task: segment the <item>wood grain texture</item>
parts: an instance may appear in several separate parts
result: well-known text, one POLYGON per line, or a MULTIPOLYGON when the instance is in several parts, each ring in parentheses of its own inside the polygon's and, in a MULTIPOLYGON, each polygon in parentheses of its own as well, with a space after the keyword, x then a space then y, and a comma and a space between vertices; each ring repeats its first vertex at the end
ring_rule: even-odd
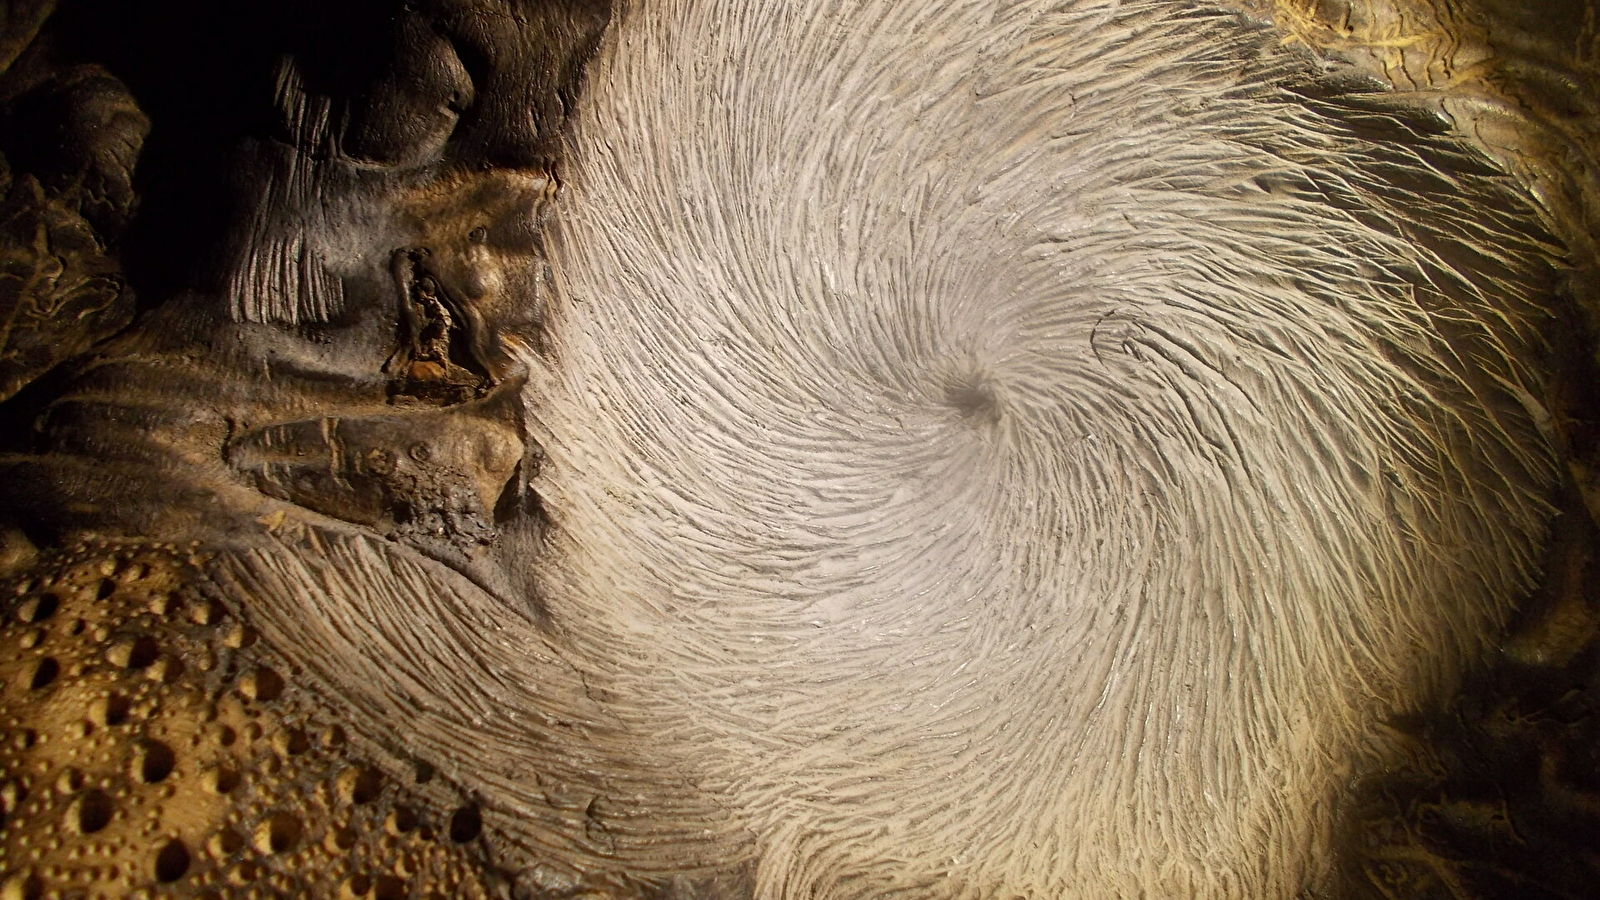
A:
POLYGON ((760 897, 1292 897, 1326 878, 1334 814, 1345 779, 1390 755, 1382 722, 1410 711, 1476 654, 1535 574, 1558 470, 1544 422, 1561 249, 1520 187, 1435 113, 1293 46, 1271 24, 1202 5, 1159 3, 808 3, 781 9, 733 1, 639 6, 590 73, 552 259, 566 297, 550 338, 561 365, 533 384, 552 532, 544 595, 623 695, 644 698, 622 714, 678 745, 761 836, 760 897))
POLYGON ((10 188, 0 208, 0 560, 11 594, 1 605, 0 896, 635 898, 639 900, 1042 900, 1577 897, 1594 875, 1596 658, 1595 477, 1593 18, 1576 3, 1536 17, 1497 1, 1223 4, 1170 0, 635 0, 357 0, 223 9, 200 0, 8 5, 0 25, 0 147, 10 188))

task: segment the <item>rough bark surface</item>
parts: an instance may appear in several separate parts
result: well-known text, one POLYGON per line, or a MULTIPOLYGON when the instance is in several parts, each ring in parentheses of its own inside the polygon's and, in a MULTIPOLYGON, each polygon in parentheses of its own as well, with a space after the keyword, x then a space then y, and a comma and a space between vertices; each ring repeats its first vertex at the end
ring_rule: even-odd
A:
POLYGON ((42 27, 20 7, 6 20, 22 50, 5 75, 8 162, 6 392, 7 565, 17 574, 6 635, 19 646, 8 696, 5 890, 18 896, 579 896, 716 896, 741 859, 719 809, 617 725, 541 626, 546 616, 525 575, 545 523, 527 483, 540 459, 523 426, 521 355, 538 351, 549 291, 542 239, 565 124, 581 70, 610 17, 607 3, 291 4, 266 13, 180 3, 68 6, 42 27), (165 772, 145 773, 139 754, 160 745, 165 772), (94 719, 97 702, 128 707, 108 722, 94 719), (150 184, 130 229, 134 180, 150 184), (126 283, 138 282, 146 302, 136 313, 126 283), (205 611, 198 625, 167 608, 205 611))

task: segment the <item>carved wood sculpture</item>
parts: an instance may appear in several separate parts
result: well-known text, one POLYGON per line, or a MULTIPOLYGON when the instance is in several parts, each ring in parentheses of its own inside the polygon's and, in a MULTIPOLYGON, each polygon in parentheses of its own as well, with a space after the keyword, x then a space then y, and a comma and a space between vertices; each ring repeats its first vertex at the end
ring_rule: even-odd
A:
POLYGON ((1600 869, 1593 516, 1595 9, 1391 1, 1234 6, 1176 0, 636 0, 299 0, 226 11, 194 0, 14 2, 0 6, 0 410, 6 592, 0 643, 0 897, 683 898, 1471 898, 1591 896, 1600 869))

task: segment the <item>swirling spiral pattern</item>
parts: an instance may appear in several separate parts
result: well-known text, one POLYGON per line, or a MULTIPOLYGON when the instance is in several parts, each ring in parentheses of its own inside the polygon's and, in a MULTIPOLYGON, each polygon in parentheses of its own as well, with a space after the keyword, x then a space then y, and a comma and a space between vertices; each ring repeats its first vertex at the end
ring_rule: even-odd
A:
POLYGON ((552 257, 565 297, 528 396, 547 461, 538 482, 554 524, 542 582, 558 629, 649 753, 678 758, 757 835, 759 897, 1287 898, 1322 873, 1335 783, 1361 761, 1382 757, 1378 718, 1412 706, 1475 650, 1531 575, 1554 465, 1539 426, 1542 312, 1554 253, 1526 204, 1437 117, 1337 82, 1335 67, 1285 47, 1271 25, 1207 6, 1160 0, 663 1, 629 11, 590 74, 552 257))

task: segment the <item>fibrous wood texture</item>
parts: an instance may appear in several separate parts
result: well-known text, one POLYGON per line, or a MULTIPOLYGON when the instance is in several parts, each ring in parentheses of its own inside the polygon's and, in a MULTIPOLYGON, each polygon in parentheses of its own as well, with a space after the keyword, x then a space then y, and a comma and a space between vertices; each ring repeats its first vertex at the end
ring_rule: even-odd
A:
POLYGON ((1453 135, 1448 120, 1399 102, 1282 41, 1282 32, 1225 10, 1160 3, 911 3, 654 4, 634 10, 591 72, 553 259, 567 304, 552 327, 560 367, 534 389, 553 524, 547 594, 623 694, 646 698, 622 714, 681 747, 759 834, 761 896, 1290 897, 1321 875, 1338 787, 1386 749, 1380 722, 1405 712, 1480 648, 1535 568, 1555 472, 1545 421, 1557 245, 1515 183, 1453 135))
POLYGON ((1415 898, 1578 897, 1596 872, 1579 852, 1600 803, 1580 774, 1595 752, 1594 713, 1593 478, 1592 19, 1575 6, 1569 31, 1493 3, 1213 4, 1171 0, 748 0, 296 2, 226 13, 198 0, 83 3, 0 9, 0 399, 5 655, 0 658, 0 897, 736 898, 1415 898))

